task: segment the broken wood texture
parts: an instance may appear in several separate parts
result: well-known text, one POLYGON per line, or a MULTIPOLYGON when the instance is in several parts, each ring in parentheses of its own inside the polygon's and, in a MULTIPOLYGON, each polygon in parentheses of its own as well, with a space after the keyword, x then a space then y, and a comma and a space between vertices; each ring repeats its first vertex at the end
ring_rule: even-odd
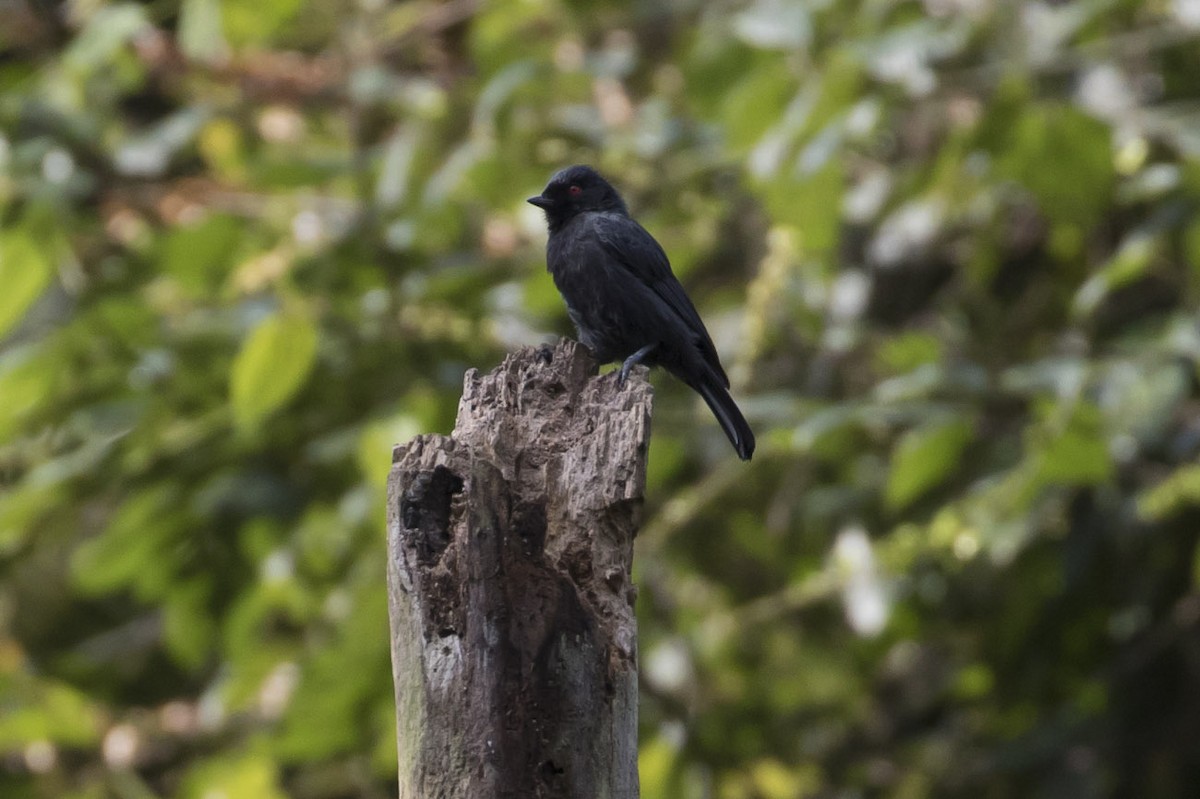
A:
POLYGON ((510 356, 487 377, 468 371, 453 435, 422 435, 394 450, 388 501, 388 573, 394 679, 398 719, 400 799, 585 799, 638 797, 635 590, 631 580, 632 547, 642 508, 652 395, 644 367, 635 371, 622 389, 613 374, 596 378, 597 366, 579 344, 563 340, 554 348, 527 349, 510 356))

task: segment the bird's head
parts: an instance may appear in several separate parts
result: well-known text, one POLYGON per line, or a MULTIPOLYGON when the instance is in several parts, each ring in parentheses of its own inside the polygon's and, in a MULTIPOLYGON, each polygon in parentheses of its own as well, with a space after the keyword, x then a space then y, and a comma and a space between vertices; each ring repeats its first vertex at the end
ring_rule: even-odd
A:
POLYGON ((618 192, 591 167, 584 165, 576 165, 565 168, 554 175, 540 195, 529 198, 528 202, 543 209, 551 230, 557 229, 578 214, 589 211, 611 211, 627 213, 626 207, 618 192))

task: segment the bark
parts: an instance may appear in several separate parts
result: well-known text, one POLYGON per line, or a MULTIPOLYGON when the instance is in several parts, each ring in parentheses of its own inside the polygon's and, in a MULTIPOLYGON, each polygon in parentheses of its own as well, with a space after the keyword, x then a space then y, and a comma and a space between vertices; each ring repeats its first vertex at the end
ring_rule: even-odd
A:
POLYGON ((527 349, 511 356, 487 377, 468 371, 453 435, 423 435, 395 449, 389 485, 388 575, 394 676, 398 717, 400 799, 637 797, 637 702, 635 592, 631 579, 632 545, 642 508, 652 391, 640 367, 620 389, 613 374, 596 378, 596 365, 579 345, 565 340, 553 348, 527 349))

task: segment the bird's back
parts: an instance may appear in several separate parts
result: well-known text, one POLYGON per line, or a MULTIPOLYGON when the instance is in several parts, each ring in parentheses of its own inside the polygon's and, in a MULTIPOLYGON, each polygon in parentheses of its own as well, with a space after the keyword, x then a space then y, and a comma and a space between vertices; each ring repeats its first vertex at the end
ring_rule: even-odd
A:
POLYGON ((710 337, 696 309, 673 274, 667 256, 655 239, 637 222, 621 212, 590 212, 580 214, 550 236, 546 262, 584 343, 604 361, 623 359, 649 342, 660 342, 659 350, 645 359, 648 364, 661 364, 675 373, 703 368, 724 385, 729 385, 710 337))

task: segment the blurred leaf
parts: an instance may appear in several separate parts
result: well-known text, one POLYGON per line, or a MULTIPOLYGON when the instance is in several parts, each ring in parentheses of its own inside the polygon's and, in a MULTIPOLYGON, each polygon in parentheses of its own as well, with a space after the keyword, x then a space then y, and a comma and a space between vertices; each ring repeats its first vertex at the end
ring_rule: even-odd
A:
POLYGON ((1115 440, 1122 436, 1131 436, 1142 444, 1156 441, 1169 434, 1174 409, 1187 399, 1191 378, 1187 364, 1179 361, 1144 365, 1118 361, 1101 373, 1101 396, 1099 405, 1103 412, 1109 437, 1115 440))
POLYGON ((1145 233, 1136 233, 1127 237, 1111 260, 1083 284, 1075 295, 1074 310, 1082 316, 1091 315, 1110 293, 1142 277, 1159 251, 1161 242, 1155 237, 1145 233))
POLYGON ((173 161, 183 149, 192 145, 209 117, 209 110, 203 107, 187 107, 161 120, 138 135, 125 139, 117 149, 113 159, 117 168, 125 175, 140 177, 158 177, 167 171, 173 161))
POLYGON ((48 681, 32 682, 30 675, 18 675, 11 683, 7 677, 0 679, 0 699, 6 702, 5 712, 0 715, 0 750, 9 751, 18 750, 35 741, 47 741, 64 745, 82 747, 94 745, 97 741, 101 718, 90 697, 80 691, 65 684, 48 681))
MULTIPOLYGON (((0 444, 6 441, 24 424, 25 418, 43 407, 58 382, 60 369, 54 364, 47 361, 40 348, 31 346, 0 354, 0 397, 5 398, 0 404, 0 444)), ((5 270, 0 264, 0 274, 5 270)))
POLYGON ((334 577, 345 565, 347 556, 352 554, 355 531, 354 527, 346 522, 333 508, 322 505, 312 505, 298 524, 294 535, 297 566, 304 574, 322 577, 334 577))
POLYGON ((358 461, 361 472, 372 485, 381 490, 385 488, 391 464, 388 454, 396 444, 406 442, 422 432, 422 427, 418 419, 408 413, 401 412, 391 417, 374 421, 365 427, 359 439, 358 454, 358 461))
MULTIPOLYGON (((27 483, 34 485, 52 485, 95 472, 113 451, 124 431, 114 433, 101 429, 96 431, 96 435, 89 435, 76 445, 38 463, 27 475, 27 483)), ((81 413, 80 425, 86 425, 89 421, 101 426, 111 422, 120 426, 123 419, 133 420, 136 415, 136 405, 129 405, 124 408, 105 408, 89 409, 98 413, 81 413), (112 416, 105 419, 111 411, 112 416), (126 411, 132 412, 127 416, 126 411)))
POLYGON ((43 517, 59 505, 63 491, 62 486, 38 484, 30 485, 26 483, 16 488, 7 488, 0 492, 0 553, 5 553, 9 550, 17 551, 26 539, 34 535, 43 517))
POLYGON ((53 244, 44 240, 40 242, 19 228, 10 228, 0 231, 0 284, 4 289, 0 294, 0 340, 16 324, 20 321, 30 306, 42 293, 50 281, 52 274, 50 258, 44 250, 53 244))
POLYGON ((954 691, 957 695, 965 699, 976 699, 989 695, 994 688, 995 677, 988 665, 976 663, 960 669, 955 679, 954 691))
POLYGON ((1163 480, 1140 494, 1137 499, 1137 512, 1146 521, 1161 521, 1192 506, 1200 506, 1200 465, 1184 465, 1175 470, 1163 480))
POLYGON ((71 43, 63 55, 63 61, 67 66, 84 71, 91 71, 100 67, 135 36, 143 31, 149 25, 144 7, 133 2, 119 3, 100 7, 92 14, 83 30, 71 43))
POLYGON ((558 5, 522 2, 511 0, 499 0, 481 6, 469 29, 472 56, 483 74, 494 75, 513 61, 533 59, 540 63, 548 63, 554 44, 553 40, 535 35, 537 31, 556 26, 567 13, 567 8, 558 5), (521 42, 523 47, 512 48, 512 42, 521 42))
POLYGON ((391 784, 396 783, 399 766, 397 757, 398 745, 398 733, 396 721, 396 711, 394 696, 389 696, 383 701, 376 701, 373 706, 373 718, 368 722, 371 729, 380 731, 370 753, 370 762, 373 772, 391 784))
POLYGON ((215 291, 235 266, 234 251, 244 230, 234 217, 222 214, 212 214, 195 223, 177 226, 163 239, 162 262, 167 272, 175 277, 183 288, 195 295, 215 291))
POLYGON ((170 484, 160 484, 131 495, 108 523, 103 532, 84 543, 75 553, 72 563, 72 571, 76 585, 86 592, 98 594, 125 587, 134 587, 140 598, 146 600, 162 596, 172 579, 170 547, 187 521, 180 511, 176 487, 170 484))
POLYGON ((823 786, 819 769, 807 764, 796 767, 789 767, 775 759, 763 759, 754 764, 751 769, 752 780, 756 789, 756 794, 764 799, 790 799, 794 797, 811 796, 819 793, 823 786))
POLYGON ((221 0, 220 7, 224 23, 224 31, 230 43, 238 48, 257 45, 266 45, 276 38, 284 24, 293 18, 303 5, 303 0, 221 0))
POLYGON ((1200 215, 1197 215, 1187 227, 1184 236, 1184 244, 1187 262, 1190 268, 1191 274, 1190 279, 1193 286, 1200 283, 1200 215))
POLYGON ((1103 426, 1103 419, 1099 410, 1091 403, 1077 402, 1070 410, 1064 426, 1057 418, 1057 409, 1045 409, 1046 416, 1034 438, 1038 481, 1051 484, 1095 484, 1108 480, 1112 473, 1113 466, 1103 426))
POLYGON ((750 7, 733 17, 734 29, 738 36, 748 44, 760 48, 789 50, 807 47, 811 36, 811 27, 807 8, 798 0, 755 0, 750 7))
POLYGON ((805 417, 794 430, 793 444, 797 449, 821 460, 836 462, 848 457, 862 442, 860 410, 852 406, 835 405, 820 410, 805 417))
POLYGON ((240 428, 249 430, 288 402, 305 383, 315 363, 319 333, 310 321, 300 316, 274 315, 260 324, 245 341, 232 366, 230 380, 230 398, 235 420, 240 428))
POLYGON ((862 90, 865 77, 861 61, 848 52, 839 49, 830 53, 820 75, 820 91, 812 110, 806 130, 811 133, 843 118, 846 112, 862 98, 862 90))
POLYGON ((221 29, 221 0, 182 0, 177 35, 181 51, 189 58, 200 61, 213 62, 225 57, 229 51, 221 29))
POLYGON ((242 128, 233 120, 223 117, 217 117, 210 120, 202 127, 197 140, 197 148, 219 176, 232 183, 241 183, 245 180, 247 172, 246 151, 242 128))
POLYGON ((372 732, 363 725, 369 698, 380 693, 390 694, 388 660, 389 646, 386 591, 383 581, 379 579, 361 587, 354 597, 347 597, 351 607, 338 628, 336 639, 313 659, 303 675, 285 722, 283 733, 278 742, 281 757, 289 761, 326 757, 349 750, 362 738, 372 732))
POLYGON ((940 362, 943 354, 941 341, 935 336, 917 331, 912 331, 889 337, 881 343, 876 352, 876 368, 885 374, 900 375, 912 372, 924 366, 940 362))
POLYGON ((676 748, 660 736, 643 743, 639 748, 638 761, 638 772, 642 799, 673 799, 677 794, 672 783, 672 774, 676 759, 676 748))
POLYGON ((409 189, 411 163, 417 151, 418 138, 411 127, 406 127, 394 133, 384 148, 384 156, 376 186, 375 195, 376 203, 385 210, 402 204, 409 189))
POLYGON ((964 419, 952 419, 907 432, 900 440, 893 453, 885 493, 886 505, 893 510, 901 510, 938 484, 957 469, 962 453, 973 436, 971 423, 964 419))
POLYGON ((164 605, 163 634, 167 645, 180 664, 190 667, 199 667, 210 654, 215 635, 215 625, 209 612, 210 592, 208 580, 194 579, 174 586, 168 591, 164 605))
POLYGON ((1043 213, 1056 222, 1087 226, 1095 222, 1101 211, 1110 201, 1115 179, 1110 131, 1103 123, 1069 106, 1044 104, 1031 106, 1018 116, 1010 133, 1008 148, 998 156, 1000 173, 1021 183, 1036 197, 1043 213))
POLYGON ((476 135, 495 135, 500 113, 516 92, 524 85, 537 78, 538 72, 536 63, 532 61, 518 61, 504 67, 485 83, 478 95, 472 115, 471 125, 476 135))
POLYGON ((785 69, 775 67, 751 70, 745 73, 745 77, 723 97, 721 113, 724 124, 724 131, 734 151, 747 150, 757 142, 777 121, 780 111, 797 90, 797 83, 785 69))
POLYGON ((288 799, 280 786, 276 763, 258 747, 254 747, 250 753, 234 753, 201 761, 194 765, 185 778, 179 795, 183 799, 210 799, 215 796, 227 797, 227 799, 288 799))
POLYGON ((773 218, 797 226, 801 252, 818 256, 826 254, 836 245, 841 221, 841 202, 845 181, 844 168, 837 159, 832 159, 816 172, 797 178, 784 174, 775 177, 763 185, 764 202, 773 218))

